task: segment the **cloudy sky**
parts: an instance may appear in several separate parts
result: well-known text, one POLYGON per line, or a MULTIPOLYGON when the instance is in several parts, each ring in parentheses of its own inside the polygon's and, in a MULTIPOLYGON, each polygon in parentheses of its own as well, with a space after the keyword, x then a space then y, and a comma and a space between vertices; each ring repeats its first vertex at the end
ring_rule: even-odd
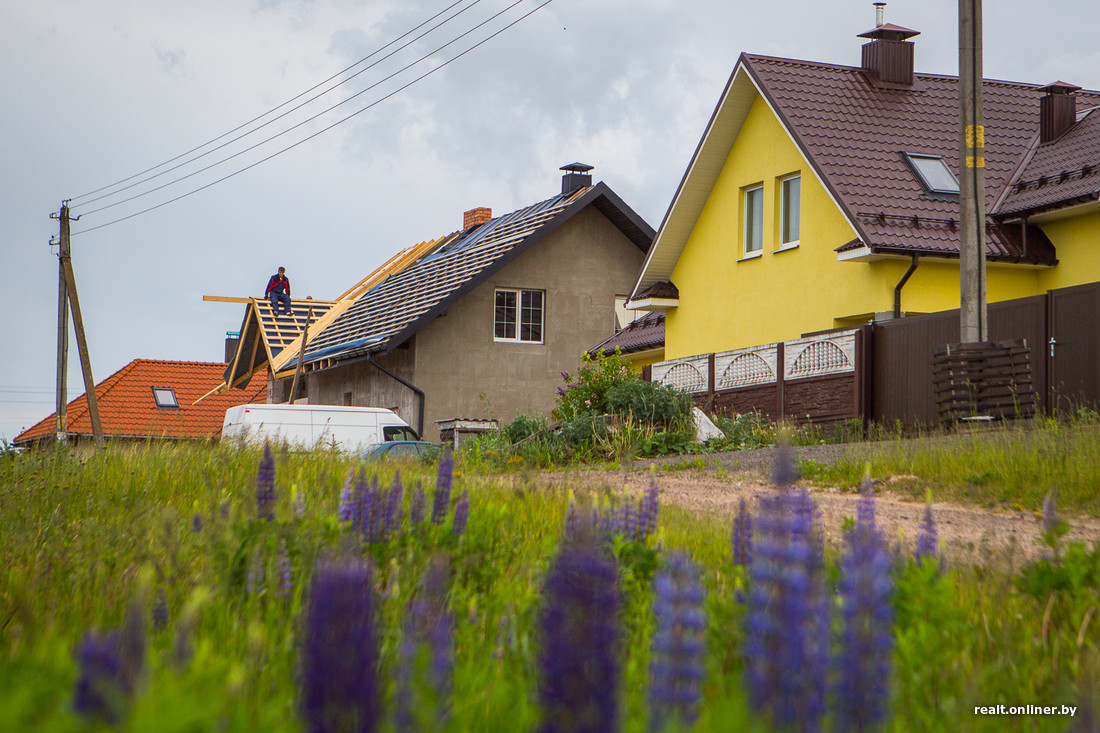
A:
MULTIPOLYGON (((136 357, 220 362, 225 331, 239 328, 244 306, 203 302, 202 295, 258 296, 277 265, 286 265, 297 297, 333 298, 402 247, 460 229, 462 211, 482 205, 502 214, 557 193, 561 165, 581 160, 657 228, 740 51, 858 65, 861 33, 875 24, 869 0, 794 0, 754 3, 719 0, 555 0, 450 64, 446 62, 545 1, 463 0, 410 36, 401 36, 447 8, 453 0, 10 0, 0 4, 0 68, 4 69, 0 121, 0 262, 5 310, 0 327, 0 435, 5 440, 52 412, 56 351, 57 257, 50 244, 61 199, 74 199, 73 260, 96 381, 101 381, 136 357), (370 55, 374 66, 311 103, 322 87, 293 103, 306 105, 257 131, 252 126, 218 138, 370 55), (210 146, 136 178, 129 178, 215 139, 223 147, 170 172, 210 146), (253 165, 258 165, 170 204, 127 218, 253 165), (130 188, 85 195, 123 179, 130 188), (256 164, 314 134, 314 138, 256 164)), ((1039 83, 1061 80, 1100 90, 1100 53, 1094 44, 1100 3, 1000 0, 985 3, 985 76, 1039 83)), ((956 1, 896 0, 886 7, 886 21, 916 29, 918 71, 957 74, 956 1)), ((69 369, 70 397, 84 391, 73 341, 69 369)))

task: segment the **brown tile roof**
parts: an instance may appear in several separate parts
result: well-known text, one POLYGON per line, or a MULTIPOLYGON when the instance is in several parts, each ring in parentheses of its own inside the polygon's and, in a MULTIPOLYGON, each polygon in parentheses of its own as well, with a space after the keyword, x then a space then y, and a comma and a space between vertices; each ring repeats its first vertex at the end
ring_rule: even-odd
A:
POLYGON ((1036 138, 1032 154, 1019 174, 1008 188, 998 208, 997 214, 1010 214, 1035 211, 1080 200, 1095 200, 1100 197, 1100 108, 1094 107, 1079 113, 1077 123, 1058 139, 1045 144, 1039 144, 1036 138))
MULTIPOLYGON (((244 391, 210 395, 197 404, 193 403, 221 383, 225 363, 215 363, 137 359, 96 385, 96 395, 104 432, 106 437, 211 438, 220 435, 226 409, 237 405, 266 401, 266 374, 262 372, 255 375, 244 391), (152 389, 173 388, 179 409, 157 407, 152 389)), ((91 435, 92 431, 86 396, 82 395, 68 403, 69 434, 91 435)), ((16 437, 13 442, 17 445, 30 443, 52 435, 55 428, 55 414, 51 415, 16 437)))
MULTIPOLYGON (((860 242, 874 250, 953 256, 958 254, 958 197, 928 194, 906 164, 902 152, 941 155, 953 172, 959 169, 957 76, 916 74, 912 89, 883 89, 872 86, 860 68, 744 54, 742 62, 856 228, 860 242)), ((984 84, 987 211, 992 213, 997 200, 1033 144, 1039 128, 1039 85, 987 80, 984 84)), ((1026 256, 1017 230, 1010 227, 1001 230, 991 221, 991 240, 986 254, 995 259, 1045 261, 1043 249, 1033 248, 1030 232, 1026 256)), ((1078 105, 1100 104, 1100 92, 1079 93, 1078 105)))
POLYGON ((664 311, 650 312, 629 324, 613 336, 592 349, 588 353, 594 356, 600 353, 611 354, 618 348, 625 354, 663 347, 665 338, 665 315, 664 311))

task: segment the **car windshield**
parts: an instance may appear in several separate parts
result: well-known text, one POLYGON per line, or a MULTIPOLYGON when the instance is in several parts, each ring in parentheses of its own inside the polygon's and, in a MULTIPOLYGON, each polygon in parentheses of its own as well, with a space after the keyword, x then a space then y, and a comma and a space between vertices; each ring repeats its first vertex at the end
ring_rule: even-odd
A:
POLYGON ((415 443, 400 443, 390 447, 386 454, 389 457, 400 459, 411 458, 420 458, 420 453, 419 446, 415 443))
POLYGON ((383 426, 383 436, 385 441, 417 441, 418 437, 415 432, 409 426, 383 426))

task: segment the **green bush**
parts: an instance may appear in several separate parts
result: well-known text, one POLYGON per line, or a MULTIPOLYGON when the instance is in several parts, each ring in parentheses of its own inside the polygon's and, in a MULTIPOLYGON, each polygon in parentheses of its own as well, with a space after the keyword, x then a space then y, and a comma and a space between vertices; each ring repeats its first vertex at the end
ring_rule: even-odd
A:
POLYGON ((692 413, 692 401, 690 395, 665 385, 639 380, 618 383, 609 388, 606 394, 606 400, 610 413, 622 418, 632 417, 644 424, 667 429, 672 428, 692 413))
POLYGON ((641 381, 639 373, 617 352, 609 356, 601 354, 595 357, 585 354, 582 358, 582 363, 575 373, 562 372, 562 377, 567 386, 558 389, 557 407, 553 411, 553 417, 564 422, 571 421, 583 415, 602 415, 611 413, 607 398, 608 391, 614 387, 625 383, 641 381))

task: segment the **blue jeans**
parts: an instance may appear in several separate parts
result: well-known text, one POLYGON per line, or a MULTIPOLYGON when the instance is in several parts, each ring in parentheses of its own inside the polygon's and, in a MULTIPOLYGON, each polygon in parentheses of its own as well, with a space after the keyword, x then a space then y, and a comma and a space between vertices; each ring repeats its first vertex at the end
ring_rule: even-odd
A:
POLYGON ((277 291, 272 291, 270 294, 270 301, 272 310, 274 315, 279 315, 279 304, 281 303, 284 307, 284 315, 291 315, 291 299, 289 295, 285 293, 277 291))

